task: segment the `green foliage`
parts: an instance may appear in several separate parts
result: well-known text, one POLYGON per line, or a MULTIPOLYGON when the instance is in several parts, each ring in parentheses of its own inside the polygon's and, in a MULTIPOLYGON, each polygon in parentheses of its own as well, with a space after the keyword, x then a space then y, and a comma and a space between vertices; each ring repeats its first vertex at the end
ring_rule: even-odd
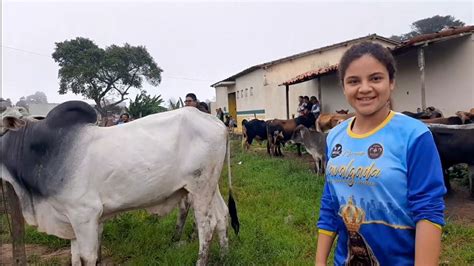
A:
POLYGON ((469 169, 467 164, 456 164, 448 169, 448 174, 450 179, 460 179, 462 185, 468 187, 469 185, 469 179, 468 181, 469 175, 469 169))
POLYGON ((116 105, 125 100, 130 88, 135 88, 141 90, 144 79, 153 86, 158 86, 161 81, 161 75, 162 69, 158 67, 154 60, 147 50, 144 46, 132 46, 126 43, 122 46, 112 45, 104 49, 100 48, 92 41, 85 38, 79 37, 73 40, 56 43, 56 47, 52 57, 58 63, 60 68, 58 73, 60 80, 59 94, 64 94, 70 91, 75 94, 80 94, 89 99, 95 100, 96 108, 102 115, 106 115, 102 99, 107 96, 119 96, 120 99, 110 105, 116 105))
MULTIPOLYGON (((267 156, 264 146, 258 147, 260 151, 241 152, 239 140, 233 140, 231 157, 233 182, 233 192, 236 202, 242 231, 238 237, 229 229, 229 254, 220 258, 220 249, 215 236, 211 248, 210 265, 314 265, 314 260, 317 238, 316 223, 319 216, 320 201, 324 182, 323 177, 312 174, 304 158, 280 159, 267 156)), ((159 218, 142 211, 133 211, 118 216, 104 224, 103 249, 115 264, 134 265, 194 265, 198 255, 198 238, 193 232, 193 217, 191 212, 188 217, 181 242, 171 242, 176 222, 176 211, 167 217, 159 218)), ((453 265, 470 265, 474 263, 474 228, 470 225, 460 225, 448 220, 443 235, 443 246, 441 262, 453 265)), ((224 199, 228 198, 227 175, 227 167, 224 167, 220 181, 220 186, 224 199)), ((42 234, 28 230, 27 242, 36 241, 44 243, 44 239, 31 237, 31 235, 42 234)), ((54 248, 62 245, 50 239, 47 245, 54 248)))
POLYGON ((137 118, 144 117, 151 114, 167 111, 167 109, 161 105, 163 102, 160 95, 152 97, 146 94, 146 92, 142 92, 142 93, 136 96, 134 101, 130 101, 129 108, 128 106, 127 111, 132 117, 137 118))
POLYGON ((48 103, 47 97, 45 93, 40 91, 36 91, 35 94, 27 96, 26 98, 26 102, 29 104, 33 103, 34 104, 41 104, 48 103))
POLYGON ((410 39, 419 35, 433 33, 438 32, 447 27, 465 26, 465 23, 461 21, 450 15, 444 16, 435 15, 435 16, 419 20, 412 23, 411 26, 412 31, 408 33, 400 35, 401 36, 393 35, 389 38, 398 41, 404 41, 410 39))
POLYGON ((179 99, 175 101, 174 101, 171 99, 169 99, 168 105, 169 105, 168 109, 171 110, 179 109, 180 108, 184 106, 184 104, 181 97, 179 97, 179 99))

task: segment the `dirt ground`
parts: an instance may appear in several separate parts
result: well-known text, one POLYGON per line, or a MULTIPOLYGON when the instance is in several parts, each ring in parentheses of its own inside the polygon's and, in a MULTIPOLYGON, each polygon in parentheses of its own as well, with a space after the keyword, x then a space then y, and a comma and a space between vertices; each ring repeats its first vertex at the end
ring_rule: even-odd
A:
POLYGON ((461 224, 470 226, 474 226, 474 200, 469 196, 469 192, 467 188, 459 185, 454 182, 451 182, 453 189, 453 194, 445 198, 446 208, 446 218, 461 224))

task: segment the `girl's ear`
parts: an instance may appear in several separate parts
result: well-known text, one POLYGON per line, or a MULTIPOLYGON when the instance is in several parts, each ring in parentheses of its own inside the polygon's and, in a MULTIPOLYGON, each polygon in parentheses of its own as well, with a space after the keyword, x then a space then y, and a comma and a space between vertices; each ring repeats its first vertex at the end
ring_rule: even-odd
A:
POLYGON ((394 78, 391 82, 390 80, 390 84, 389 87, 390 85, 390 89, 392 92, 395 88, 395 80, 394 78))

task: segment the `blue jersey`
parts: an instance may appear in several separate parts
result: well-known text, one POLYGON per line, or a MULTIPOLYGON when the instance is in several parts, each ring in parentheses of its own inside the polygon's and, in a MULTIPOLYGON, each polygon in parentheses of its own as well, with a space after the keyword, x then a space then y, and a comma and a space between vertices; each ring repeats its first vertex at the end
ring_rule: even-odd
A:
POLYGON ((318 223, 320 233, 339 235, 334 260, 336 265, 414 265, 415 245, 415 229, 417 221, 426 220, 441 228, 444 223, 444 204, 443 197, 446 192, 439 156, 430 131, 422 122, 392 111, 382 124, 370 132, 361 135, 353 133, 350 128, 354 118, 347 120, 331 130, 327 138, 327 156, 326 181, 321 203, 320 217, 318 223))

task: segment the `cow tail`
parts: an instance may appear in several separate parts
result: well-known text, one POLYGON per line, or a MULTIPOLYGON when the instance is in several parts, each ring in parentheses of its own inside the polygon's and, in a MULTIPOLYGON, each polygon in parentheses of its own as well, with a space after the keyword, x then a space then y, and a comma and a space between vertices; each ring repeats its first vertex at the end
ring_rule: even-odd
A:
POLYGON ((230 151, 230 138, 228 134, 227 141, 227 157, 228 175, 229 195, 228 205, 230 217, 231 219, 231 225, 234 230, 235 234, 238 235, 240 227, 240 224, 237 213, 237 208, 236 203, 233 197, 232 191, 231 172, 230 151))

